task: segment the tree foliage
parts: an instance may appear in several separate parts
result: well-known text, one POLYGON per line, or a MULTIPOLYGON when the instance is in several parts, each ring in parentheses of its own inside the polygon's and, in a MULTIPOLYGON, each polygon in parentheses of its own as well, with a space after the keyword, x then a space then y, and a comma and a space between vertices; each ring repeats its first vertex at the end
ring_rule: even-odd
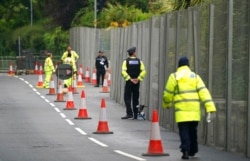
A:
MULTIPOLYGON (((46 0, 42 1, 36 0, 2 0, 0 4, 0 55, 14 55, 16 51, 16 40, 20 37, 22 41, 22 45, 23 49, 31 49, 35 52, 39 52, 39 50, 46 49, 52 50, 53 52, 60 53, 67 43, 68 45, 68 31, 70 27, 81 26, 94 27, 94 14, 95 16, 94 7, 94 0, 46 0), (33 23, 31 27, 31 22, 33 23)), ((212 0, 148 0, 150 1, 142 0, 97 0, 97 6, 99 11, 97 15, 97 27, 101 28, 114 27, 125 27, 133 22, 141 21, 147 19, 154 14, 160 14, 168 11, 172 11, 180 9, 184 9, 190 6, 193 6, 199 3, 206 2, 212 0)))

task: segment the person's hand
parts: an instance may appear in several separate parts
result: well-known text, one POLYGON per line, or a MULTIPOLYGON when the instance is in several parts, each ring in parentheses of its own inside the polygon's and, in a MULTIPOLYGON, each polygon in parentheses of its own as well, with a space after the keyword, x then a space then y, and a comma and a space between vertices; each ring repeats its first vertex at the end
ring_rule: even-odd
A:
POLYGON ((138 79, 130 79, 131 82, 135 84, 139 83, 138 82, 138 79))
POLYGON ((207 123, 210 123, 211 121, 211 114, 212 113, 208 112, 206 118, 207 123))

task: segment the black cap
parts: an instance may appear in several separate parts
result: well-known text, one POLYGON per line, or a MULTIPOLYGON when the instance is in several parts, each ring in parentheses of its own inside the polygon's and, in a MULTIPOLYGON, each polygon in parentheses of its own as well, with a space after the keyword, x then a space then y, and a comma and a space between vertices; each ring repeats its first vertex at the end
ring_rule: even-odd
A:
POLYGON ((136 47, 132 47, 127 50, 128 53, 132 53, 136 51, 136 47))
POLYGON ((178 65, 178 67, 185 66, 185 65, 189 66, 189 61, 187 57, 186 56, 182 56, 179 60, 178 65))

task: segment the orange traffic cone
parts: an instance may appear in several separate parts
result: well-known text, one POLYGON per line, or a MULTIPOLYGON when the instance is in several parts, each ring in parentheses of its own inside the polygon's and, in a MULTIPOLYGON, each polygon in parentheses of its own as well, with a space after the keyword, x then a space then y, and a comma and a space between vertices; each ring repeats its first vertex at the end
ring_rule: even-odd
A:
POLYGON ((92 75, 92 77, 91 84, 96 85, 97 83, 96 69, 94 69, 92 75))
POLYGON ((111 86, 111 71, 108 71, 108 81, 107 79, 108 83, 108 86, 111 86))
POLYGON ((97 131, 95 132, 92 133, 94 134, 113 134, 113 132, 109 131, 108 123, 106 117, 106 104, 104 99, 102 97, 101 104, 101 110, 99 118, 99 122, 98 124, 97 131))
POLYGON ((35 66, 34 74, 38 74, 39 73, 38 70, 38 63, 36 61, 35 66))
POLYGON ((169 154, 165 153, 164 153, 162 144, 160 132, 158 120, 158 115, 157 110, 153 110, 152 116, 152 120, 151 131, 150 140, 148 150, 149 151, 145 154, 141 154, 144 156, 169 156, 169 154))
POLYGON ((86 105, 85 94, 84 90, 82 90, 81 97, 80 107, 78 112, 78 116, 74 118, 77 119, 91 119, 91 117, 88 117, 88 114, 86 105))
POLYGON ((80 72, 79 71, 77 76, 78 78, 77 83, 77 87, 84 87, 82 80, 82 76, 80 72))
POLYGON ((77 85, 76 80, 74 75, 72 79, 73 80, 72 85, 72 93, 74 94, 78 94, 79 92, 78 93, 76 86, 77 88, 77 85))
POLYGON ((65 110, 76 110, 74 103, 72 89, 71 85, 69 88, 67 101, 66 104, 66 108, 63 109, 65 110))
MULTIPOLYGON (((40 65, 39 72, 41 72, 42 75, 43 73, 43 67, 41 63, 40 65)), ((39 73, 38 72, 38 74, 39 74, 39 73)))
POLYGON ((80 64, 79 67, 79 73, 82 77, 82 79, 84 79, 84 75, 82 69, 82 64, 80 64))
POLYGON ((12 61, 9 63, 9 67, 8 76, 13 76, 14 74, 13 68, 12 61))
POLYGON ((36 87, 39 88, 43 88, 43 82, 42 71, 39 71, 38 75, 39 73, 38 78, 38 82, 36 87))
POLYGON ((58 85, 59 86, 58 88, 57 99, 53 102, 66 102, 64 99, 63 89, 61 80, 59 80, 58 85))
POLYGON ((109 90, 107 80, 107 76, 105 73, 103 85, 101 93, 109 93, 109 90))
POLYGON ((54 82, 53 77, 52 75, 51 77, 50 84, 49 93, 46 95, 56 95, 54 82))
POLYGON ((85 82, 90 82, 90 76, 88 66, 86 69, 85 80, 85 82))

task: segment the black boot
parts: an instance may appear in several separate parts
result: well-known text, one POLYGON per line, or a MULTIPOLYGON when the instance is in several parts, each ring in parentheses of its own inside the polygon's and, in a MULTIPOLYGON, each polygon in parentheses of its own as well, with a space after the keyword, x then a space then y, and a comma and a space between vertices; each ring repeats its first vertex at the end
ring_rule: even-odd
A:
POLYGON ((189 159, 189 156, 188 151, 184 151, 182 157, 182 159, 189 159))

